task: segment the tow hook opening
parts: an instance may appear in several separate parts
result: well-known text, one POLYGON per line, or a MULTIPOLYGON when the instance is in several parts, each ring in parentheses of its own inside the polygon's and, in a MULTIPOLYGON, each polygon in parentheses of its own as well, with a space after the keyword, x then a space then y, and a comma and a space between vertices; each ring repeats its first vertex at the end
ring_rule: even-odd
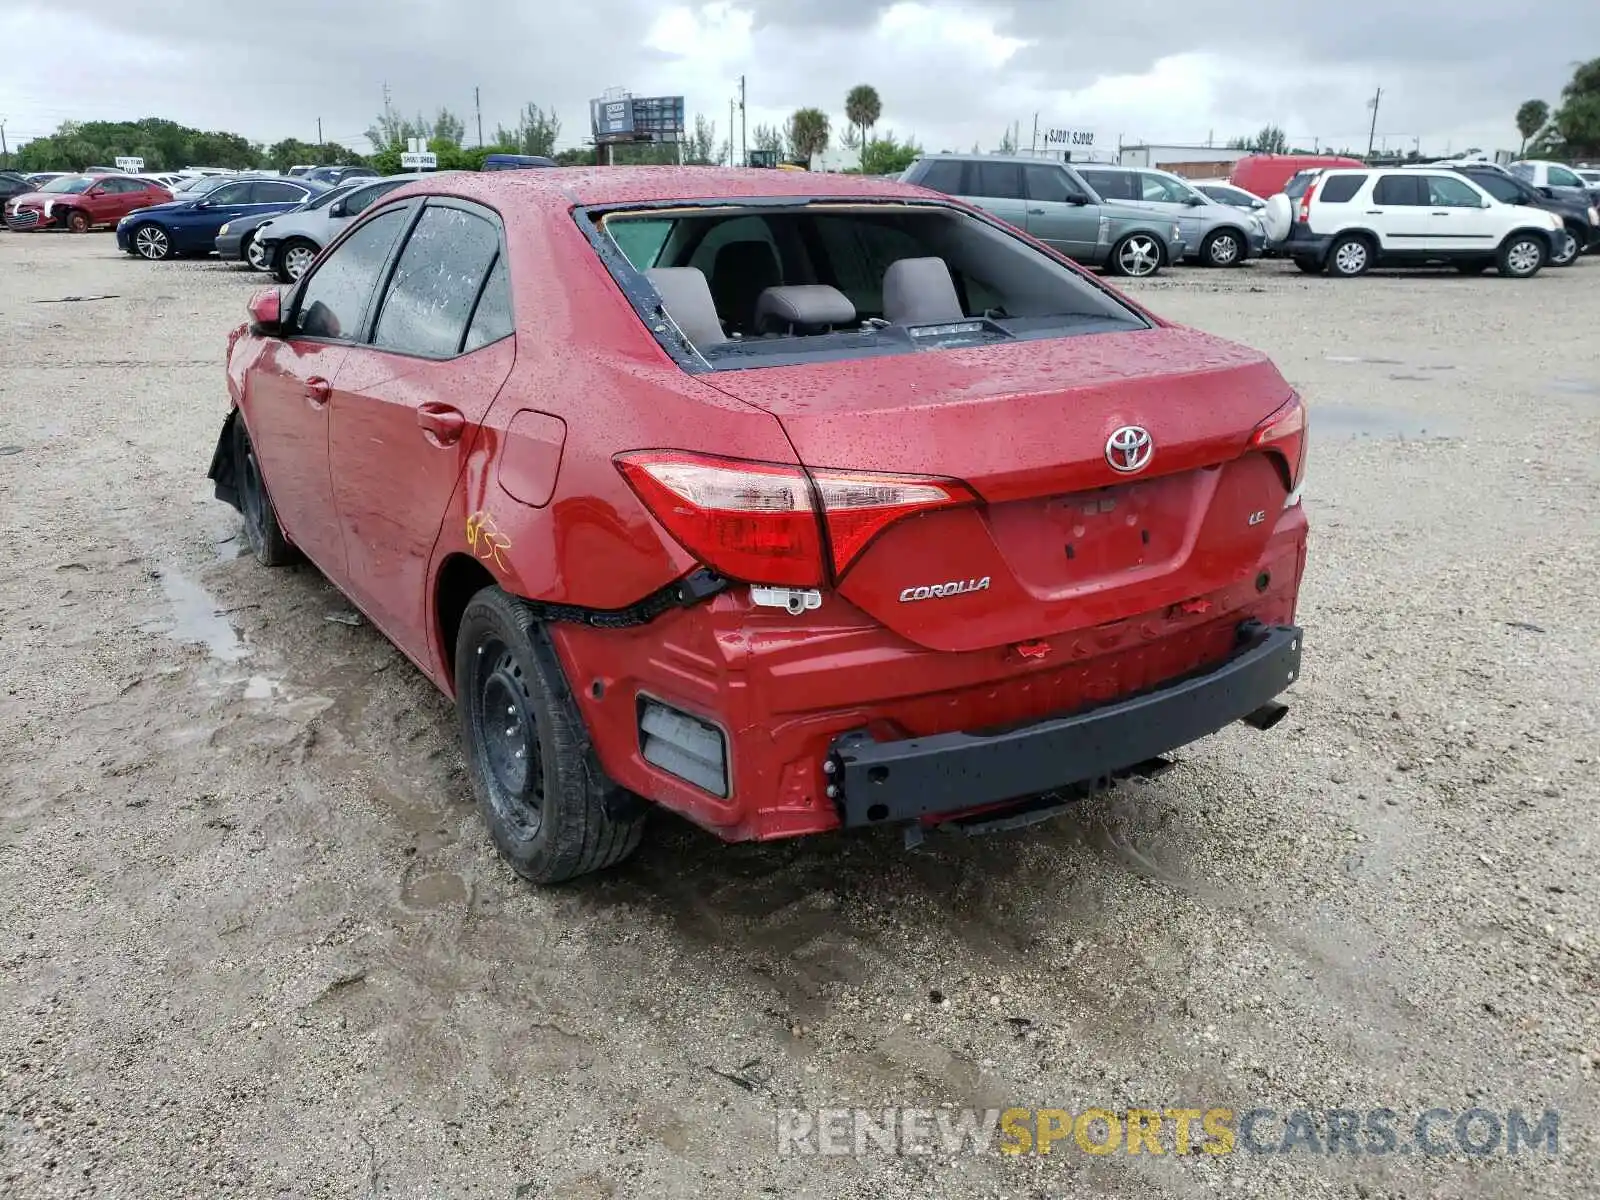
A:
POLYGON ((1258 730, 1264 731, 1272 729, 1289 713, 1288 705, 1278 701, 1270 701, 1241 718, 1245 723, 1258 730))

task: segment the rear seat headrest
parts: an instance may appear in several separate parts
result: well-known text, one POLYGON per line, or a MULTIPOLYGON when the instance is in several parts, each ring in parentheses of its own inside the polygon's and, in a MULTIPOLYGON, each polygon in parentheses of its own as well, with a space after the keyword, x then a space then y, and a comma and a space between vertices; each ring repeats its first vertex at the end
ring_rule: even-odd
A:
POLYGON ((661 297, 663 307, 686 337, 698 349, 704 349, 727 341, 716 308, 707 279, 701 270, 691 267, 650 268, 643 273, 661 297))
POLYGON ((886 269, 883 284, 884 317, 893 325, 914 325, 963 320, 966 316, 956 292, 949 268, 940 257, 898 259, 886 269))
POLYGON ((841 291, 828 285, 807 284, 770 287, 762 292, 756 304, 755 323, 757 332, 799 333, 824 331, 829 328, 853 323, 857 314, 854 305, 841 291))

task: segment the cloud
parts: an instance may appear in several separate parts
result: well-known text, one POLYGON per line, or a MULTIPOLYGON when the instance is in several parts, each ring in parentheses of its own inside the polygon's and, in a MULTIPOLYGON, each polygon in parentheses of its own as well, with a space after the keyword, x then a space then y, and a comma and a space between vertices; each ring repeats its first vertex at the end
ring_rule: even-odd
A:
POLYGON ((1284 3, 1242 6, 1235 0, 1127 0, 1085 6, 1050 0, 728 0, 663 5, 659 0, 588 0, 572 5, 483 0, 468 12, 441 0, 344 0, 335 19, 315 0, 284 0, 268 9, 223 9, 195 0, 11 0, 0 22, 8 69, 0 84, 0 108, 10 140, 49 132, 62 120, 162 115, 200 127, 236 130, 261 141, 315 137, 319 117, 326 138, 359 146, 387 91, 404 114, 450 106, 476 135, 472 92, 480 88, 486 134, 530 101, 558 109, 567 146, 587 136, 588 99, 615 85, 643 94, 680 94, 726 131, 728 101, 745 75, 749 125, 781 122, 796 106, 817 104, 842 124, 843 97, 851 85, 870 81, 884 98, 883 124, 933 149, 993 146, 1015 121, 1028 141, 1036 113, 1042 125, 1090 126, 1112 140, 1218 141, 1274 123, 1298 142, 1364 146, 1372 92, 1384 88, 1377 132, 1393 146, 1421 139, 1423 149, 1515 146, 1512 113, 1529 96, 1555 100, 1572 67, 1570 47, 1600 46, 1600 7, 1587 0, 1551 0, 1534 20, 1488 0, 1346 0, 1337 11, 1284 3))

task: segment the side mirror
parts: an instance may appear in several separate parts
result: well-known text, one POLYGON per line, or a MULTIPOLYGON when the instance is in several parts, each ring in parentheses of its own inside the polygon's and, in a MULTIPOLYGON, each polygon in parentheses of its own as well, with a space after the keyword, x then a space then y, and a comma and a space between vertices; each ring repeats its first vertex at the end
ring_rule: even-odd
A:
POLYGON ((344 198, 336 201, 330 206, 329 213, 329 218, 337 218, 347 215, 346 204, 344 198))
POLYGON ((1075 192, 1067 194, 1065 201, 1067 204, 1075 206, 1086 206, 1089 202, 1088 197, 1082 193, 1075 192))
POLYGON ((1489 209, 1493 207, 1495 202, 1491 199, 1482 199, 1480 202, 1479 207, 1483 209, 1489 209))
POLYGON ((275 337, 281 330, 282 306, 282 294, 279 288, 269 288, 259 292, 249 300, 248 306, 253 332, 275 337))
POLYGON ((1555 194, 1554 189, 1549 186, 1542 186, 1537 189, 1541 194, 1547 198, 1554 198, 1555 194))
POLYGON ((1191 194, 1185 200, 1186 205, 1192 207, 1198 207, 1207 205, 1210 202, 1202 196, 1191 194))

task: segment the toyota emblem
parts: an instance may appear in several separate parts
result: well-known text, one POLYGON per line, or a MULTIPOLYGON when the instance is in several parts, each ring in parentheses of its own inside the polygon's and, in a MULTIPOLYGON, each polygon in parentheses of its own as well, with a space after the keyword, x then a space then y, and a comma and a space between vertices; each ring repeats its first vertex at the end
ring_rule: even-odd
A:
POLYGON ((1128 474, 1137 472, 1147 466, 1153 454, 1153 441, 1147 430, 1138 426, 1122 426, 1113 431, 1107 441, 1105 448, 1105 459, 1116 472, 1128 474))

